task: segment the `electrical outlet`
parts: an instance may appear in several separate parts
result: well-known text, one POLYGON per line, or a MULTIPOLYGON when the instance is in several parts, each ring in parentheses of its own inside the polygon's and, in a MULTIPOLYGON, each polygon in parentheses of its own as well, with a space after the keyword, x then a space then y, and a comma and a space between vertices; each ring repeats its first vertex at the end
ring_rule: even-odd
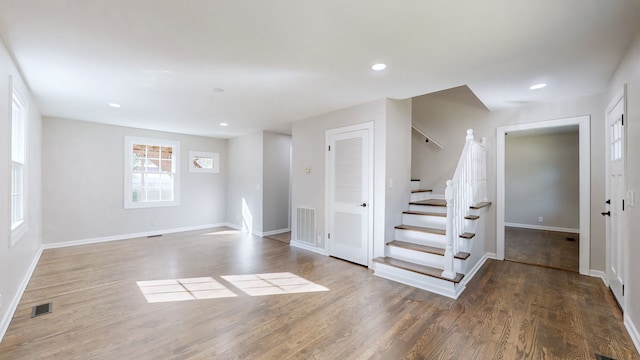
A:
POLYGON ((541 216, 538 217, 538 222, 541 223, 543 222, 543 217, 541 216))

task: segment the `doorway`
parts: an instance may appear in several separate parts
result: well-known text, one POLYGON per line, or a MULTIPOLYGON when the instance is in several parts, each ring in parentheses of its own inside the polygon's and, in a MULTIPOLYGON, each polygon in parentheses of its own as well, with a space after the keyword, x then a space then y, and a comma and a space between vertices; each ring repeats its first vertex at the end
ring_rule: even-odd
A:
POLYGON ((501 260, 505 259, 505 179, 505 152, 506 134, 519 131, 574 126, 578 126, 579 158, 579 233, 577 241, 579 242, 579 273, 589 275, 590 233, 590 116, 581 116, 570 118, 506 126, 497 128, 496 138, 497 142, 497 179, 496 212, 497 222, 496 226, 497 258, 501 260))
POLYGON ((505 260, 577 272, 579 268, 579 130, 577 124, 572 126, 554 127, 507 132, 505 142, 505 260))
POLYGON ((370 266, 372 246, 373 186, 373 122, 334 129, 326 131, 326 181, 327 187, 326 212, 328 234, 327 241, 327 252, 332 256, 362 265, 370 266))

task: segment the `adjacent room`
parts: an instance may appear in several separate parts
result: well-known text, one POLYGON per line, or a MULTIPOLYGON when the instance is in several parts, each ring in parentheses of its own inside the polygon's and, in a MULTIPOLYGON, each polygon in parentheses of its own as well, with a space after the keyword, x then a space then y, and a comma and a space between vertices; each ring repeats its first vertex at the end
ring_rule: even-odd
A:
POLYGON ((631 260, 640 249, 632 234, 640 230, 634 195, 639 187, 640 125, 640 4, 637 0, 495 1, 476 2, 312 1, 0 0, 0 202, 0 359, 568 359, 640 359, 640 279, 640 263, 631 260))

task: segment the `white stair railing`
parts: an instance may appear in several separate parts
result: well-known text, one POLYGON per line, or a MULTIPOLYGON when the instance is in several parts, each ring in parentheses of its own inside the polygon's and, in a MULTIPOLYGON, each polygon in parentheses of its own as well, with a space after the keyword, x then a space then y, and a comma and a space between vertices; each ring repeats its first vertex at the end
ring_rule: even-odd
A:
POLYGON ((486 138, 482 138, 482 142, 475 142, 472 129, 468 129, 464 148, 461 155, 452 180, 448 180, 445 195, 447 206, 446 242, 445 251, 445 264, 442 276, 451 279, 455 278, 454 263, 454 255, 460 251, 468 252, 468 241, 461 241, 459 236, 465 232, 465 219, 471 206, 487 200, 486 183, 486 138))

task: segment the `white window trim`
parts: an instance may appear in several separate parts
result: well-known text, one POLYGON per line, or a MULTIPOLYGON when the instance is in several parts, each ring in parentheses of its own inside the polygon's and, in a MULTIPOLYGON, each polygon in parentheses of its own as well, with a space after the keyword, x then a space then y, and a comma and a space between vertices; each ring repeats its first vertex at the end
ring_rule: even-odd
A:
POLYGON ((219 153, 208 152, 194 151, 189 151, 189 172, 200 173, 219 173, 219 153), (213 161, 213 167, 209 169, 205 168, 198 168, 194 165, 194 161, 193 161, 195 157, 202 157, 211 158, 213 161))
MULTIPOLYGON (((9 76, 10 92, 10 102, 11 126, 13 127, 13 107, 14 102, 19 103, 22 111, 21 122, 22 132, 21 136, 23 140, 23 161, 21 164, 23 169, 22 176, 22 186, 23 202, 22 206, 23 210, 23 218, 21 221, 14 224, 10 224, 11 230, 10 247, 14 246, 27 232, 28 228, 28 146, 28 104, 25 100, 25 98, 20 90, 16 88, 13 76, 9 76)), ((13 129, 11 127, 11 138, 13 138, 13 129)), ((13 159, 11 153, 11 163, 13 167, 13 159)))
POLYGON ((124 209, 150 208, 176 206, 180 205, 180 175, 181 171, 180 166, 180 143, 177 141, 139 137, 129 136, 125 136, 124 143, 124 209), (132 180, 133 158, 133 144, 150 144, 154 145, 172 147, 175 160, 174 187, 174 196, 172 201, 132 202, 132 180))

